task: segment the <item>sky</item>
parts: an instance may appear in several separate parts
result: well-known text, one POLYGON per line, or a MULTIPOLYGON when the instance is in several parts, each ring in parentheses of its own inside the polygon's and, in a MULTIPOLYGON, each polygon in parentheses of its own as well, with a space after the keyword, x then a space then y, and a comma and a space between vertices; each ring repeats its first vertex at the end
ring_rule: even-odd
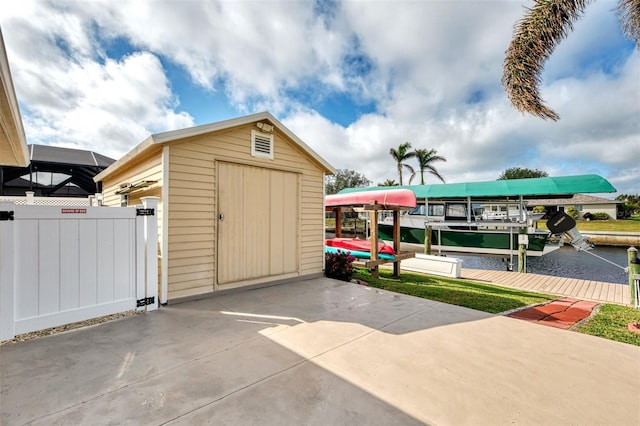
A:
MULTIPOLYGON (((367 1, 299 0, 240 0, 236 1, 174 0, 141 1, 127 0, 13 0, 0 3, 0 22, 28 143, 94 150, 116 160, 152 134, 269 111, 335 168, 355 170, 376 184, 389 179, 399 180, 389 149, 409 141, 413 148, 434 149, 448 161, 434 164, 447 183, 494 180, 509 167, 526 167, 557 176, 595 173, 606 178, 619 192, 605 197, 640 193, 640 55, 634 44, 622 35, 615 11, 617 1, 599 0, 589 4, 583 17, 546 62, 541 84, 542 97, 562 118, 555 123, 515 111, 501 86, 502 65, 515 25, 534 2, 510 0, 371 0, 367 1)), ((435 176, 427 175, 424 183, 440 183, 435 176)))

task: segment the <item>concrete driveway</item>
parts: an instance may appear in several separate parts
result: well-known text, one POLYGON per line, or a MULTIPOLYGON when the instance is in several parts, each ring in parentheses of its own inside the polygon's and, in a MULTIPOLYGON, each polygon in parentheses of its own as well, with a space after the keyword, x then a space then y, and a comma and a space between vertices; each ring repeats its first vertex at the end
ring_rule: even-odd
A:
POLYGON ((248 291, 166 307, 161 310, 67 333, 0 347, 0 424, 124 424, 323 425, 355 424, 522 425, 597 424, 640 425, 640 348, 472 310, 327 279, 318 279, 248 291))

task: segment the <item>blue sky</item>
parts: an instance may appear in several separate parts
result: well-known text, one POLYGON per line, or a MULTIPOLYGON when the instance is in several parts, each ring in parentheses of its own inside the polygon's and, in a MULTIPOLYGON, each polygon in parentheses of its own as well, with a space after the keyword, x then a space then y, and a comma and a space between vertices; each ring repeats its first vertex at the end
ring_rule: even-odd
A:
POLYGON ((511 107, 500 84, 502 63, 516 22, 533 2, 505 0, 461 1, 277 1, 173 1, 93 0, 59 1, 29 0, 0 4, 0 20, 28 142, 91 149, 117 159, 152 133, 198 125, 268 110, 335 167, 357 170, 375 183, 398 178, 388 149, 409 140, 415 148, 435 149, 449 161, 436 164, 447 182, 494 180, 507 168, 517 166, 543 170, 554 176, 595 173, 605 177, 622 193, 640 193, 640 162, 636 154, 640 146, 640 54, 622 35, 614 12, 616 1, 600 0, 589 5, 584 16, 547 62, 542 83, 542 98, 562 116, 558 123, 520 114, 511 107))

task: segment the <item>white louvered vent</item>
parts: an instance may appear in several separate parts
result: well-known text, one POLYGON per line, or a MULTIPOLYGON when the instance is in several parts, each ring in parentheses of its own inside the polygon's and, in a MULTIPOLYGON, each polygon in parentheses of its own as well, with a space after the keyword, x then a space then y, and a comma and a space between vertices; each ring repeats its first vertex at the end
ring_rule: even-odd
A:
POLYGON ((274 159, 273 144, 273 135, 259 132, 252 130, 251 135, 251 155, 255 157, 261 157, 270 159, 274 159))

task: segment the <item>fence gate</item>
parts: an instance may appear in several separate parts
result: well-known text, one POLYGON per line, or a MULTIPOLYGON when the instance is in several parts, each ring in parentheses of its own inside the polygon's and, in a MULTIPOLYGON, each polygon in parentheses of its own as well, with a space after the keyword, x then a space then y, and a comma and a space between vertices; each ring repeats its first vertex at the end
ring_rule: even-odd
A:
POLYGON ((148 197, 139 208, 44 206, 22 206, 0 202, 0 340, 10 339, 20 334, 134 309, 157 309, 157 236, 156 197, 148 197))

